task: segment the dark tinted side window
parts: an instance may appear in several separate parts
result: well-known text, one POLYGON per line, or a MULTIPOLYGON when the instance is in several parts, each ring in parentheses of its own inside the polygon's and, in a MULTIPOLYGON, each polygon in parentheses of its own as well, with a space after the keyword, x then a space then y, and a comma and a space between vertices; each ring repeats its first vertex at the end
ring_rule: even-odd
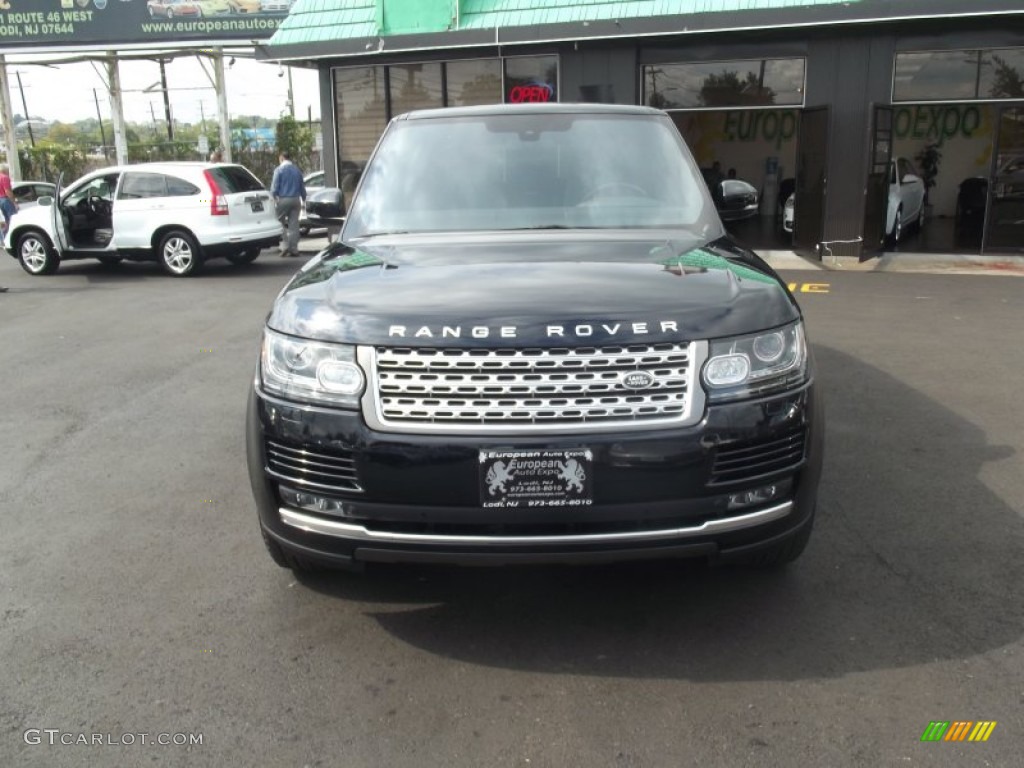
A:
POLYGON ((200 189, 194 185, 182 179, 171 176, 166 176, 167 196, 189 196, 199 194, 200 189))
POLYGON ((167 190, 166 177, 160 174, 131 172, 126 174, 119 195, 119 199, 133 199, 163 197, 167 196, 167 190))
POLYGON ((221 166, 209 169, 208 173, 214 177, 222 194, 230 194, 244 192, 261 191, 265 189, 262 183, 245 168, 241 166, 221 166))
POLYGON ((37 200, 39 196, 32 185, 16 187, 12 189, 15 201, 19 203, 29 202, 37 200))

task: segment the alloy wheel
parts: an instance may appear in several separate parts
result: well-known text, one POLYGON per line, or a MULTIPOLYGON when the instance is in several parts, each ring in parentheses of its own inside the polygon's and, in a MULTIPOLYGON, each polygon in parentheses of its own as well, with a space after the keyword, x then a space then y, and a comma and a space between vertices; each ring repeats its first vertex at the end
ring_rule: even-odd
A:
POLYGON ((165 241, 163 248, 163 260, 169 270, 176 274, 186 274, 193 265, 194 255, 191 245, 182 237, 176 236, 165 241))

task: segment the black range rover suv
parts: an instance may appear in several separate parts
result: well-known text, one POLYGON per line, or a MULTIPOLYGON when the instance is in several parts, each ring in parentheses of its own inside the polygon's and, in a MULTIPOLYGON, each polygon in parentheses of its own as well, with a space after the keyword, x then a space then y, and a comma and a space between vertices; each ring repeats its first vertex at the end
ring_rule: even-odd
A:
POLYGON ((531 105, 432 110, 403 115, 391 121, 363 175, 338 242, 311 259, 280 293, 268 318, 248 409, 248 464, 265 544, 276 563, 295 569, 404 561, 464 563, 573 562, 690 556, 760 565, 782 564, 800 556, 811 534, 822 459, 824 422, 800 309, 770 266, 727 238, 697 167, 668 116, 651 108, 586 105, 531 105))

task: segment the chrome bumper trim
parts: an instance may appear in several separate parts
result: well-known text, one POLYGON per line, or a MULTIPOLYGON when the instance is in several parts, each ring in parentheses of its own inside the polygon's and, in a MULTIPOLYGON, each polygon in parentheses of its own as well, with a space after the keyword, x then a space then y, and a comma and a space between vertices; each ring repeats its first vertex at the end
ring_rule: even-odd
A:
POLYGON ((323 519, 283 507, 279 508, 280 517, 285 524, 306 532, 364 542, 400 544, 421 544, 517 546, 568 544, 605 544, 659 541, 734 531, 764 524, 784 517, 792 511, 793 503, 788 501, 777 505, 748 514, 708 521, 696 526, 648 531, 552 536, 492 536, 470 535, 464 536, 373 531, 363 526, 323 519))

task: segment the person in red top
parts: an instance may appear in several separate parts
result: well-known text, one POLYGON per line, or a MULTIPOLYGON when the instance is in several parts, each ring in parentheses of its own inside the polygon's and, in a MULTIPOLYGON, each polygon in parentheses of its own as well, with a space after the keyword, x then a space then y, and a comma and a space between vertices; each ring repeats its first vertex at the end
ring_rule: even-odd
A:
MULTIPOLYGON (((3 215, 2 231, 5 236, 6 234, 11 216, 18 211, 17 205, 14 199, 9 171, 9 166, 6 164, 0 164, 0 211, 3 215)), ((6 287, 0 286, 0 293, 8 291, 6 287)))
POLYGON ((0 164, 0 209, 3 215, 3 231, 6 232, 11 216, 18 211, 17 205, 14 198, 11 181, 9 174, 9 166, 6 164, 0 164))

